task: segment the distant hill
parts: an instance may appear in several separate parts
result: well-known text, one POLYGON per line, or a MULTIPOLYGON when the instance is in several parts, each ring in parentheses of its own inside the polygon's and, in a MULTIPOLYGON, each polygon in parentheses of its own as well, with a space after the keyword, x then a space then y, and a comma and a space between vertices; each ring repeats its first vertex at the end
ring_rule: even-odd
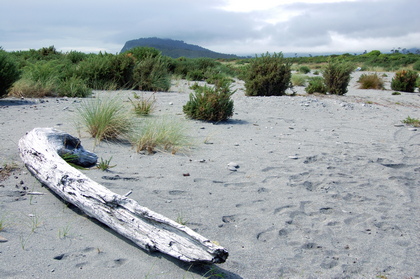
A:
POLYGON ((164 39, 154 37, 150 38, 142 38, 134 40, 127 41, 124 46, 121 50, 121 53, 135 47, 152 47, 157 49, 161 51, 163 55, 168 56, 174 58, 182 57, 193 58, 205 57, 217 59, 218 58, 241 58, 233 54, 228 54, 218 53, 204 48, 196 45, 188 44, 180 40, 164 39))

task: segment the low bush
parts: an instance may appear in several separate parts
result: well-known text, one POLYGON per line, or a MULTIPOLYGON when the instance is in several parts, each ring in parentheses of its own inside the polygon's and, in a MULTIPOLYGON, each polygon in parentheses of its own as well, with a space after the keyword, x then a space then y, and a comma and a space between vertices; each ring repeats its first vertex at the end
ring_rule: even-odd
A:
POLYGON ((86 59, 82 61, 78 64, 77 71, 77 75, 84 80, 86 80, 88 87, 97 90, 104 90, 117 89, 118 87, 114 81, 112 73, 113 69, 112 56, 108 55, 98 54, 99 55, 90 56, 86 59))
POLYGON ((380 77, 375 73, 376 74, 362 74, 359 78, 358 83, 360 83, 359 89, 384 89, 384 82, 382 78, 380 77))
POLYGON ((347 88, 351 77, 351 73, 354 71, 355 67, 352 63, 335 61, 330 60, 325 69, 323 75, 327 89, 327 92, 338 95, 344 95, 348 90, 347 88))
POLYGON ((183 107, 183 112, 190 118, 200 120, 217 122, 226 120, 233 115, 233 108, 234 104, 230 97, 235 92, 231 92, 230 87, 230 82, 226 80, 220 80, 214 87, 194 85, 195 94, 191 93, 189 100, 183 107))
POLYGON ((308 94, 319 93, 325 94, 327 92, 327 88, 325 84, 324 78, 322 77, 316 76, 318 77, 313 77, 309 78, 308 82, 308 86, 305 89, 305 90, 308 94))
POLYGON ((97 99, 84 101, 78 110, 78 115, 79 125, 85 127, 91 136, 95 138, 96 142, 106 139, 115 139, 120 136, 126 136, 131 131, 133 123, 131 114, 128 113, 128 111, 123 104, 121 100, 114 98, 95 98, 97 99))
POLYGON ((248 68, 245 79, 246 95, 249 96, 279 96, 284 95, 287 89, 293 87, 290 81, 291 77, 291 63, 284 58, 282 53, 274 53, 272 56, 268 53, 252 59, 248 68))
POLYGON ((391 89, 394 90, 406 92, 414 92, 416 85, 416 81, 419 75, 416 71, 408 70, 401 70, 396 72, 394 77, 391 82, 391 89))
POLYGON ((299 72, 302 72, 300 73, 306 74, 310 73, 311 70, 310 69, 308 66, 302 66, 299 68, 299 72))
POLYGON ((6 52, 1 49, 0 50, 0 98, 5 95, 7 95, 9 89, 10 89, 14 82, 18 80, 20 76, 20 72, 18 68, 17 64, 11 56, 6 52))
POLYGON ((132 48, 129 50, 124 52, 123 54, 130 57, 134 57, 137 61, 140 61, 146 58, 150 58, 151 57, 153 58, 161 56, 161 52, 157 49, 152 47, 134 47, 136 48, 132 48))

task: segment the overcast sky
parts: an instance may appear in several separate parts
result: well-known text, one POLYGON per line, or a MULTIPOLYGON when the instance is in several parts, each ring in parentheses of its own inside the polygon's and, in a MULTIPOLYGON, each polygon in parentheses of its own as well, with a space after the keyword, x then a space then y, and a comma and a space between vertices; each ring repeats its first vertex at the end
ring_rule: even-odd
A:
POLYGON ((403 48, 420 47, 420 0, 303 0, 299 1, 287 0, 153 0, 149 1, 137 0, 2 0, 0 22, 0 46, 7 51, 37 49, 53 45, 59 50, 65 52, 72 50, 87 52, 105 51, 111 53, 118 53, 126 41, 146 37, 153 37, 177 39, 223 53, 243 55, 261 54, 267 51, 288 53, 353 52, 380 50, 384 52, 399 47, 403 48))

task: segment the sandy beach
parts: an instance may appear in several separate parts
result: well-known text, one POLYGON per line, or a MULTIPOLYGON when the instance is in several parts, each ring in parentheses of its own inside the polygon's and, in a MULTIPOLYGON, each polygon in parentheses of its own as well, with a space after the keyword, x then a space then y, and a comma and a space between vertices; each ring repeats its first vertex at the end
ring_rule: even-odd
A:
MULTIPOLYGON (((229 121, 216 124, 186 119, 181 108, 188 101, 191 82, 174 79, 170 92, 156 92, 157 108, 153 117, 170 116, 184 122, 194 144, 188 152, 173 154, 160 152, 150 155, 136 153, 131 146, 124 143, 101 142, 97 147, 85 131, 79 133, 75 123, 78 106, 87 100, 76 98, 17 99, 13 98, 0 99, 0 166, 16 164, 16 168, 7 179, 0 181, 0 215, 4 228, 0 233, 0 278, 221 278, 237 279, 242 278, 420 278, 420 128, 416 129, 401 123, 407 116, 420 119, 420 92, 393 95, 389 83, 394 73, 387 73, 385 90, 361 90, 356 82, 362 72, 354 72, 346 96, 306 95, 303 87, 295 87, 298 96, 264 97, 245 97, 243 81, 235 82, 234 115, 229 121), (67 204, 38 182, 27 170, 20 159, 17 144, 20 138, 35 127, 54 127, 80 138, 84 147, 104 159, 112 158, 111 164, 116 165, 107 172, 96 169, 82 171, 90 178, 119 194, 133 191, 130 197, 145 206, 174 220, 181 219, 193 230, 226 248, 230 255, 225 263, 211 266, 187 264, 160 253, 147 253, 98 222, 88 217, 73 206, 67 204), (227 167, 232 161, 240 167, 232 171, 227 167), (35 191, 40 195, 28 195, 35 191)), ((104 92, 94 91, 94 97, 112 96, 131 97, 133 90, 104 92)))

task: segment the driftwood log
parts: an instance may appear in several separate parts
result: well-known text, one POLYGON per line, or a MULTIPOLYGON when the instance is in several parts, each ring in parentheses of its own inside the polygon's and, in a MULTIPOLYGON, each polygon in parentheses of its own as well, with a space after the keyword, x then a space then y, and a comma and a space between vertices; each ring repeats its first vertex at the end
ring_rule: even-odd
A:
POLYGON ((208 239, 195 232, 191 229, 139 205, 136 201, 124 196, 115 193, 90 179, 78 170, 71 166, 61 157, 65 154, 73 154, 78 156, 71 156, 73 163, 88 167, 96 164, 97 156, 93 153, 84 150, 77 138, 58 130, 50 128, 35 128, 20 139, 19 144, 20 155, 28 170, 42 183, 47 186, 64 200, 73 204, 90 216, 98 220, 149 252, 160 251, 185 262, 224 263, 229 254, 226 249, 213 243, 208 239))

